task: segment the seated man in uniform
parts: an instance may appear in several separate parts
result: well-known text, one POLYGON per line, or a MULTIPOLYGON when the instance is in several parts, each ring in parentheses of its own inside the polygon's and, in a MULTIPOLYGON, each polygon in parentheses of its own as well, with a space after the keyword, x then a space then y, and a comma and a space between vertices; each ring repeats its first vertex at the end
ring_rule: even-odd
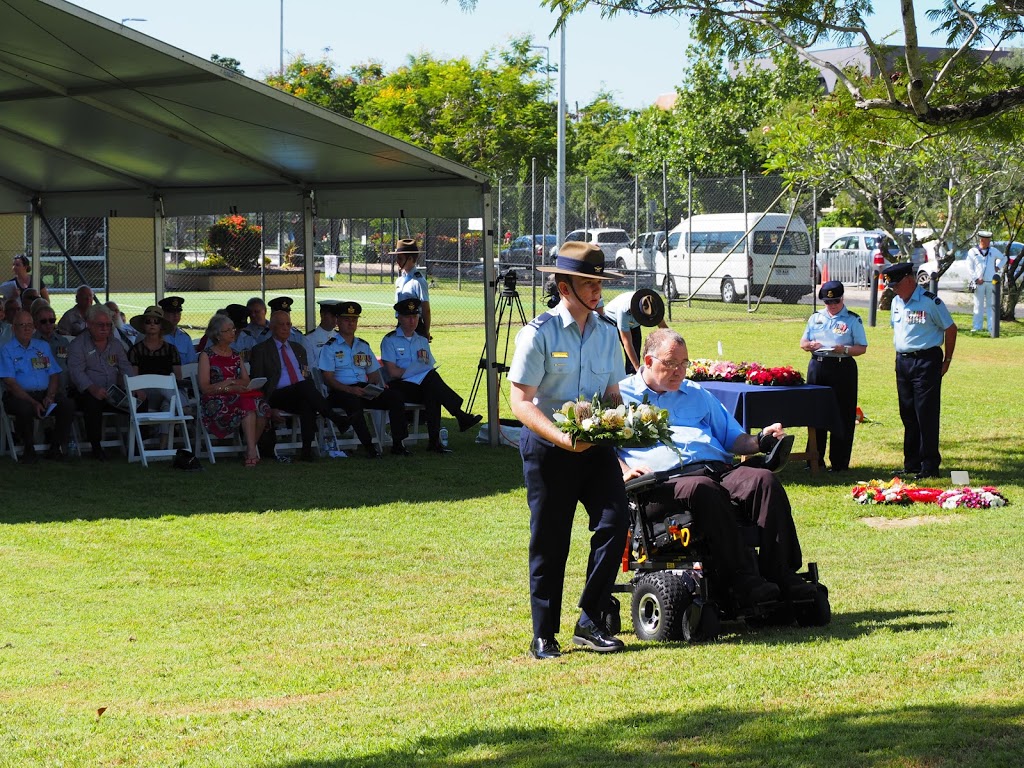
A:
POLYGON ((65 312, 60 319, 57 326, 57 332, 64 336, 75 337, 85 330, 87 325, 86 314, 94 302, 94 293, 88 285, 82 285, 76 290, 75 306, 65 312))
POLYGON ((198 356, 192 339, 187 333, 178 327, 181 320, 184 298, 177 296, 165 297, 157 302, 164 313, 164 317, 171 325, 171 329, 163 338, 178 350, 181 364, 186 365, 198 362, 198 356))
MULTIPOLYGON (((299 458, 303 461, 313 461, 312 444, 316 430, 315 421, 317 413, 332 421, 341 432, 347 431, 350 425, 349 420, 333 412, 330 406, 309 378, 306 350, 303 345, 290 339, 292 326, 289 313, 280 309, 271 315, 271 338, 253 347, 250 354, 251 378, 266 377, 267 381, 262 389, 272 410, 282 410, 297 416, 300 421, 302 446, 299 458)), ((269 456, 273 454, 274 431, 269 428, 261 439, 260 452, 269 456)))
POLYGON ((322 348, 329 340, 337 337, 337 315, 339 302, 335 300, 322 300, 318 302, 320 322, 316 328, 306 334, 303 338, 303 342, 306 347, 308 358, 313 366, 317 364, 322 348))
POLYGON ((394 305, 400 327, 385 336, 381 344, 381 357, 392 386, 396 389, 405 402, 422 403, 425 407, 425 415, 428 431, 428 451, 444 454, 452 452, 440 441, 441 411, 442 406, 457 420, 460 431, 465 431, 481 421, 481 416, 468 413, 462 410, 463 399, 446 384, 435 369, 436 362, 431 353, 428 338, 417 333, 417 327, 421 319, 419 298, 406 298, 394 305))
POLYGON ((674 448, 659 444, 651 447, 619 449, 624 481, 654 471, 668 471, 680 468, 705 466, 710 471, 674 477, 666 482, 674 499, 687 503, 697 525, 708 538, 720 572, 739 601, 750 604, 775 599, 779 594, 788 599, 806 599, 815 596, 816 587, 798 576, 802 556, 788 496, 775 475, 769 469, 732 465, 734 454, 747 455, 760 452, 760 440, 769 436, 779 439, 785 436, 780 423, 773 424, 756 437, 747 433, 714 396, 685 377, 688 361, 687 344, 676 331, 660 329, 652 333, 645 343, 643 365, 639 372, 620 381, 619 390, 625 403, 641 403, 645 397, 652 406, 668 410, 674 448), (743 551, 736 516, 737 512, 760 527, 759 576, 749 565, 743 551))
MULTIPOLYGON (((39 300, 33 303, 31 310, 36 330, 33 337, 42 341, 49 346, 52 358, 63 372, 67 370, 68 349, 72 339, 56 332, 56 316, 54 310, 46 300, 39 300)), ((60 388, 65 389, 65 381, 60 388)))
POLYGON ((54 359, 47 343, 33 337, 34 325, 31 314, 23 309, 13 317, 14 339, 0 349, 0 377, 4 384, 4 407, 13 418, 24 449, 21 463, 34 463, 37 459, 34 447, 34 421, 53 414, 55 418, 55 425, 47 458, 60 459, 65 456, 75 406, 66 396, 60 384, 61 369, 54 359))
POLYGON ((328 402, 345 410, 353 421, 352 425, 369 458, 377 458, 381 455, 374 445, 362 413, 365 408, 388 411, 391 425, 392 445, 391 454, 403 456, 412 455, 403 443, 408 434, 407 418, 403 397, 395 390, 385 385, 380 372, 381 366, 368 343, 355 335, 362 307, 354 301, 337 302, 333 310, 337 313, 339 333, 328 339, 320 351, 318 363, 329 391, 328 402), (366 390, 368 382, 385 388, 375 395, 366 390))

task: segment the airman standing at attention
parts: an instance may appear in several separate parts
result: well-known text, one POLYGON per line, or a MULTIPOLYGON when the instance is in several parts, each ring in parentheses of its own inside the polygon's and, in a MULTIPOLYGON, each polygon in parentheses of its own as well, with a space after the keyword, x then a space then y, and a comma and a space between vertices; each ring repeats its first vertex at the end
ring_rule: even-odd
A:
POLYGON ((401 239, 395 251, 391 252, 400 271, 399 276, 396 281, 395 299, 397 304, 403 299, 414 297, 420 301, 420 320, 415 331, 430 340, 431 314, 428 290, 428 284, 424 273, 416 267, 418 258, 421 252, 414 239, 401 239))

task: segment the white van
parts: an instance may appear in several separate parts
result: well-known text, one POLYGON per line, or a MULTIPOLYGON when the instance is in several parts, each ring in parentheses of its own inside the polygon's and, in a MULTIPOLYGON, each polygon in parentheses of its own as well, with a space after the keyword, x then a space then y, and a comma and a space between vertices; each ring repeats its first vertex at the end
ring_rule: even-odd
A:
POLYGON ((742 213, 721 214, 700 214, 684 220, 669 233, 668 254, 658 251, 656 259, 656 278, 668 298, 719 297, 725 302, 734 302, 746 297, 748 291, 758 296, 768 280, 766 295, 774 296, 785 302, 794 302, 813 290, 813 268, 810 236, 801 217, 780 213, 747 213, 746 224, 742 213), (743 237, 748 230, 752 230, 749 237, 743 237), (774 259, 774 268, 768 276, 774 259))

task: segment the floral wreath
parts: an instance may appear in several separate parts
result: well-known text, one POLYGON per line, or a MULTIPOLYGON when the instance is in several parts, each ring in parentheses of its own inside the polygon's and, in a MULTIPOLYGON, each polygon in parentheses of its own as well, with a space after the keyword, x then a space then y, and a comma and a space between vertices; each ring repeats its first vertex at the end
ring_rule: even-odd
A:
POLYGON ((766 386, 792 386, 804 384, 803 376, 791 366, 767 367, 755 362, 737 362, 703 359, 690 360, 686 377, 693 381, 717 381, 766 386))

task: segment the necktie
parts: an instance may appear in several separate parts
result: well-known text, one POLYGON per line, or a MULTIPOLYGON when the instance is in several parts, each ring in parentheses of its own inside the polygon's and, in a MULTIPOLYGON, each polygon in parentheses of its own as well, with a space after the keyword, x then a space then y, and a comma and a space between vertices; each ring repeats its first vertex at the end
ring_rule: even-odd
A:
POLYGON ((290 357, 286 352, 285 343, 281 343, 279 348, 284 368, 289 376, 290 384, 296 384, 299 380, 298 375, 290 359, 290 357))

